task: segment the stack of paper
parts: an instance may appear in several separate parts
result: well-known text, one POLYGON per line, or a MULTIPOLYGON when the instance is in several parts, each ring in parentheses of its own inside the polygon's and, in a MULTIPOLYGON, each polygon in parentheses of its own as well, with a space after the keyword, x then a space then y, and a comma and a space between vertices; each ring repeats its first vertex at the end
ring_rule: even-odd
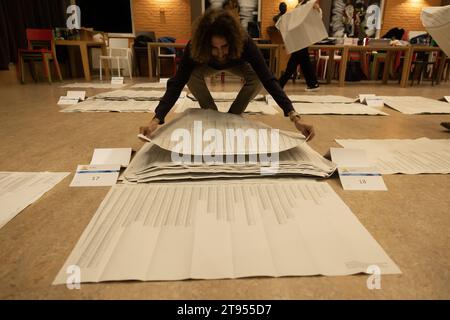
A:
POLYGON ((296 111, 301 114, 331 114, 354 115, 389 115, 386 113, 381 111, 363 104, 355 103, 293 103, 293 106, 296 111))
MULTIPOLYGON (((138 101, 159 101, 165 93, 164 91, 130 90, 116 90, 114 91, 106 92, 95 95, 93 98, 97 99, 101 99, 119 101, 133 100, 138 101)), ((185 98, 186 93, 182 91, 179 98, 185 98)))
MULTIPOLYGON (((161 83, 156 82, 152 83, 142 83, 131 86, 131 88, 136 89, 140 88, 141 89, 166 89, 167 83, 161 83)), ((187 89, 187 86, 186 86, 182 89, 187 89)))
POLYGON ((80 282, 136 280, 148 281, 155 280, 210 279, 248 277, 253 276, 302 276, 321 275, 330 276, 371 273, 374 268, 382 274, 397 274, 402 272, 327 183, 289 181, 273 182, 263 181, 249 183, 233 181, 216 183, 193 183, 130 185, 117 185, 112 188, 100 206, 52 284, 66 284, 69 267, 74 265, 80 268, 80 282))
POLYGON ((59 112, 153 112, 158 105, 159 101, 138 101, 132 100, 120 101, 93 99, 87 99, 87 100, 72 106, 63 109, 59 112))
POLYGON ((67 84, 60 87, 65 88, 96 88, 105 89, 120 88, 126 86, 126 84, 121 84, 101 83, 73 83, 71 84, 67 84))
POLYGON ((43 195, 57 184, 70 173, 28 172, 0 172, 0 228, 2 227, 18 214, 21 211, 29 205, 36 201, 43 195))
POLYGON ((139 183, 163 180, 202 179, 240 177, 260 177, 267 174, 274 175, 303 175, 323 177, 327 177, 335 171, 335 165, 322 157, 307 145, 303 136, 297 133, 281 132, 273 129, 259 122, 249 120, 237 115, 222 113, 211 110, 190 109, 157 131, 152 139, 152 143, 147 143, 137 154, 123 176, 126 181, 139 183))
POLYGON ((450 104, 448 103, 435 100, 418 96, 383 96, 379 98, 383 99, 385 104, 394 109, 402 113, 407 114, 418 114, 437 113, 446 114, 450 113, 450 104))
POLYGON ((446 174, 450 173, 450 140, 433 140, 426 138, 415 139, 417 140, 401 139, 371 140, 335 140, 345 148, 362 149, 366 150, 369 161, 375 164, 378 171, 383 174, 390 174, 401 173, 408 174, 437 173, 446 174))
POLYGON ((344 97, 345 96, 327 95, 288 95, 289 99, 293 102, 298 102, 319 103, 353 103, 357 101, 359 99, 344 97))
POLYGON ((211 179, 220 178, 257 178, 267 177, 267 174, 280 176, 283 175, 292 175, 313 176, 325 178, 330 176, 334 172, 335 168, 334 164, 326 159, 316 152, 305 143, 299 145, 286 151, 281 152, 269 159, 273 162, 268 162, 266 158, 258 156, 253 158, 247 155, 241 159, 236 156, 232 157, 227 162, 227 157, 215 157, 216 162, 206 162, 204 158, 197 159, 193 156, 188 157, 186 161, 177 162, 173 161, 171 152, 161 148, 151 143, 146 143, 136 155, 123 175, 125 181, 131 183, 144 183, 157 181, 211 179))

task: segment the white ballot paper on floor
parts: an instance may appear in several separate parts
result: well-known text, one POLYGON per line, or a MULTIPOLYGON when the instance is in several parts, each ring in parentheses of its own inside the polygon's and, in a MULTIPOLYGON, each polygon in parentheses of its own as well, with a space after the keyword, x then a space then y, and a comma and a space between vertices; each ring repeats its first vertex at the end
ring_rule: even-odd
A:
POLYGON ((447 56, 450 56, 450 35, 449 37, 450 29, 450 5, 445 6, 435 7, 427 7, 422 9, 421 15, 421 19, 422 23, 425 27, 429 34, 430 34, 447 56))
POLYGON ((0 172, 0 228, 1 228, 28 206, 36 201, 48 191, 70 174, 69 172, 0 172))
POLYGON ((131 155, 132 149, 130 148, 96 148, 95 150, 90 164, 93 165, 105 164, 106 165, 115 165, 119 164, 123 167, 127 167, 130 162, 131 155))
POLYGON ((329 148, 333 163, 337 164, 340 180, 344 190, 363 190, 386 191, 387 188, 380 173, 377 170, 374 165, 369 162, 365 150, 361 149, 333 148, 329 148))
POLYGON ((224 180, 211 183, 158 183, 135 185, 116 185, 111 188, 52 284, 66 284, 68 267, 76 264, 80 269, 82 282, 118 281, 131 280, 153 281, 190 279, 213 279, 264 276, 304 276, 319 275, 332 276, 368 273, 375 265, 381 274, 400 274, 400 270, 347 206, 326 182, 272 181, 245 182, 236 180, 224 180))
POLYGON ((291 11, 281 16, 276 25, 276 26, 281 32, 287 52, 290 54, 294 52, 307 47, 328 37, 328 34, 323 22, 320 12, 314 8, 315 1, 311 1, 303 5, 297 7, 291 11))
POLYGON ((70 185, 71 187, 94 186, 111 186, 116 184, 120 171, 120 165, 78 165, 76 172, 72 181, 70 185))

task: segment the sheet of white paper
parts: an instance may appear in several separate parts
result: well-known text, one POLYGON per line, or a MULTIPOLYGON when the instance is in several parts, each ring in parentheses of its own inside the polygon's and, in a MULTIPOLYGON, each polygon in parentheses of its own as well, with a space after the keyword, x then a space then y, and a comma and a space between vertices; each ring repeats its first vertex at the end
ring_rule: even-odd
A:
POLYGON ((450 103, 450 96, 444 96, 444 99, 448 102, 450 103))
POLYGON ((151 140, 146 136, 142 134, 138 134, 137 137, 146 141, 151 142, 151 140))
MULTIPOLYGON (((76 105, 65 108, 59 112, 154 112, 156 108, 160 101, 137 101, 133 100, 119 101, 110 100, 94 99, 88 99, 82 102, 81 102, 76 105)), ((179 99, 176 105, 178 105, 182 99, 179 99)))
POLYGON ((315 1, 311 1, 303 5, 297 7, 281 16, 279 20, 277 21, 276 26, 280 31, 283 38, 286 50, 289 54, 309 46, 328 37, 328 33, 322 20, 320 12, 313 8, 315 1))
POLYGON ((130 148, 95 148, 92 159, 90 164, 93 165, 105 164, 106 165, 115 165, 119 164, 123 167, 127 167, 130 162, 132 149, 130 148))
POLYGON ((428 7, 422 8, 421 16, 421 20, 426 29, 433 38, 438 44, 441 49, 445 52, 447 56, 450 56, 450 36, 449 38, 450 30, 450 5, 445 6, 435 7, 428 7))
POLYGON ((54 173, 46 172, 0 172, 0 228, 1 228, 28 206, 38 200, 43 195, 71 173, 65 172, 54 173))
POLYGON ((367 273, 369 266, 377 265, 382 274, 397 274, 402 272, 328 184, 315 182, 267 181, 252 182, 228 181, 212 183, 192 183, 129 185, 115 185, 105 198, 52 284, 65 284, 68 276, 67 267, 74 264, 81 268, 81 282, 136 280, 150 281, 154 280, 213 279, 258 276, 303 276, 320 275, 331 276, 367 273))
POLYGON ((362 104, 354 103, 293 103, 293 106, 296 111, 301 114, 338 114, 343 115, 347 114, 352 115, 383 115, 387 116, 388 114, 377 109, 362 104))
POLYGON ((446 114, 450 113, 450 105, 444 102, 418 96, 380 96, 383 100, 385 104, 394 109, 402 113, 407 114, 426 114, 439 113, 446 114))
POLYGON ((359 149, 335 148, 330 148, 330 152, 333 162, 337 164, 340 180, 344 190, 361 190, 386 191, 387 188, 380 173, 376 169, 368 160, 365 150, 359 149))
POLYGON ((407 174, 438 173, 445 174, 450 173, 450 143, 445 143, 439 140, 433 140, 426 138, 421 138, 413 140, 408 139, 362 140, 351 140, 338 139, 335 141, 345 148, 353 148, 366 150, 369 161, 374 164, 379 172, 383 174, 389 174, 402 173, 407 174))
POLYGON ((116 184, 120 171, 120 165, 78 165, 73 179, 70 185, 72 187, 95 186, 111 186, 116 184))

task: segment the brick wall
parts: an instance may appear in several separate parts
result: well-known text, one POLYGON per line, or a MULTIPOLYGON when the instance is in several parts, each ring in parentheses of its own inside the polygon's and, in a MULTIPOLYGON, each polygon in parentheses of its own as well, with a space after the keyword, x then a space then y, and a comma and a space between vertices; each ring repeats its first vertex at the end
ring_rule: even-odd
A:
MULTIPOLYGON (((190 0, 133 0, 134 5, 133 10, 135 29, 137 31, 155 31, 157 36, 171 36, 180 39, 190 39, 191 33, 190 0)), ((386 0, 383 25, 382 26, 382 34, 391 28, 399 26, 409 30, 423 30, 420 18, 421 8, 427 6, 436 6, 441 5, 442 0, 386 0)), ((273 25, 272 17, 278 13, 278 6, 281 0, 261 0, 261 29, 263 37, 267 38, 267 27, 273 25)), ((288 5, 288 10, 294 8, 298 0, 284 0, 288 5)))
POLYGON ((420 18, 421 8, 429 6, 440 6, 442 1, 443 0, 386 0, 385 10, 383 20, 381 35, 382 35, 390 29, 395 27, 399 27, 403 28, 407 31, 420 31, 424 30, 420 18))
POLYGON ((191 35, 190 0, 133 0, 133 14, 135 30, 138 31, 154 31, 157 37, 170 36, 179 39, 189 39, 191 35))

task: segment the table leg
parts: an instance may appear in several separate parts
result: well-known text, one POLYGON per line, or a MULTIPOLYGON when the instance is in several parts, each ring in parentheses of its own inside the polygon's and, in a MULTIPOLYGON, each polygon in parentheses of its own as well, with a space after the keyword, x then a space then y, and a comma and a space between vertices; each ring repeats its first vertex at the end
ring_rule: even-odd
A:
MULTIPOLYGON (((110 79, 110 75, 109 64, 107 59, 102 59, 102 61, 101 63, 103 64, 105 71, 105 75, 106 79, 110 79)), ((108 54, 107 50, 106 45, 102 45, 101 48, 102 54, 103 56, 107 56, 108 54)), ((100 67, 102 67, 101 65, 100 67)))
POLYGON ((152 49, 150 45, 148 44, 148 58, 149 74, 149 78, 152 79, 153 77, 153 72, 152 55, 152 49))
POLYGON ((382 82, 383 84, 387 84, 389 76, 389 72, 392 58, 392 51, 387 51, 386 54, 384 66, 383 73, 382 82))
POLYGON ((334 59, 335 51, 334 49, 330 49, 328 55, 329 53, 329 64, 326 77, 326 82, 327 84, 331 83, 332 79, 334 73, 335 63, 334 59))
POLYGON ((345 80, 346 71, 347 67, 347 63, 349 54, 349 49, 344 47, 341 61, 339 73, 339 86, 344 86, 345 80))
POLYGON ((411 66, 412 59, 413 53, 412 54, 413 49, 411 47, 410 49, 406 51, 404 60, 403 65, 402 74, 400 84, 401 87, 406 87, 406 83, 407 83, 410 70, 411 66))
POLYGON ((440 84, 440 81, 442 77, 446 61, 447 57, 445 53, 442 50, 441 53, 441 58, 440 63, 438 67, 437 74, 436 84, 440 84))
POLYGON ((85 44, 81 44, 80 47, 81 56, 82 60, 82 64, 85 78, 86 81, 91 81, 91 76, 89 66, 89 61, 88 56, 87 45, 85 44))

